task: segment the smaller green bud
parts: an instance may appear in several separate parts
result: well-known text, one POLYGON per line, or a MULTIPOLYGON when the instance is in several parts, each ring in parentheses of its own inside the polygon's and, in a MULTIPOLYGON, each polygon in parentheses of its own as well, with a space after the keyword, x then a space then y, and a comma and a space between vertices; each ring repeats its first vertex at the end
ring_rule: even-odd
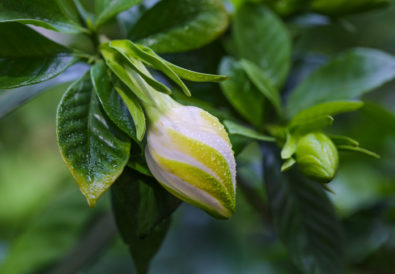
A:
POLYGON ((328 136, 320 132, 313 132, 315 133, 310 133, 300 138, 296 150, 296 161, 299 169, 308 177, 320 183, 329 183, 334 177, 338 167, 338 152, 336 146, 328 136))

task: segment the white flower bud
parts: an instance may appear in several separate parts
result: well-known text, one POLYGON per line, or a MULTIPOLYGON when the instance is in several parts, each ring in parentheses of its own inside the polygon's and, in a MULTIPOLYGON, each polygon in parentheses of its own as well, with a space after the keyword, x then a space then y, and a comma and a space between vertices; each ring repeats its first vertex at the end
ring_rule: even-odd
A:
MULTIPOLYGON (((180 105, 174 102, 160 114, 156 113, 149 128, 145 153, 149 169, 162 186, 177 197, 204 210, 211 215, 218 218, 229 218, 235 209, 236 173, 236 165, 230 141, 223 126, 216 117, 197 107, 180 105)), ((172 100, 169 96, 165 101, 172 100)))

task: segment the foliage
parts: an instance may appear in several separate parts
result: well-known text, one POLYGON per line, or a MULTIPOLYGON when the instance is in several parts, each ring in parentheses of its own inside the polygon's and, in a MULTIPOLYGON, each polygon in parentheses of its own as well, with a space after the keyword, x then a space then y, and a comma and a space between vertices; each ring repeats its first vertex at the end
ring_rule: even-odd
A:
POLYGON ((130 265, 122 269, 117 253, 124 245, 110 245, 117 230, 132 257, 136 273, 156 272, 160 273, 191 272, 189 264, 207 252, 203 266, 197 273, 205 273, 212 267, 219 272, 316 273, 391 273, 393 263, 385 260, 394 255, 394 175, 393 165, 395 137, 394 95, 395 62, 392 33, 383 26, 375 40, 365 33, 366 24, 374 21, 386 26, 395 13, 388 0, 340 1, 318 0, 232 0, 146 0, 65 0, 49 1, 1 0, 0 6, 0 126, 0 214, 0 272, 13 273, 130 272, 130 265), (215 221, 183 203, 179 198, 209 212, 216 212, 210 206, 227 207, 227 195, 234 196, 234 156, 237 162, 237 198, 235 214, 229 222, 215 221), (91 208, 87 207, 71 182, 71 178, 48 151, 52 151, 55 139, 66 166, 91 208), (56 135, 39 135, 40 120, 55 126, 55 100, 59 100, 56 117, 56 135), (163 129, 171 128, 156 145, 149 137, 159 120, 163 129), (186 259, 159 270, 159 261, 168 262, 163 249, 186 259), (22 170, 29 167, 29 160, 36 171, 49 177, 44 181, 26 176, 22 170), (154 169, 152 164, 162 151, 173 154, 171 160, 154 169), (168 114, 181 105, 194 105, 205 112, 192 108, 175 118, 168 114), (200 221, 205 223, 202 244, 194 234, 200 221), (19 148, 32 152, 25 162, 18 159, 19 148), (240 260, 246 243, 256 254, 240 260), (42 94, 34 107, 30 110, 22 104, 42 94), (182 254, 175 249, 185 250, 186 238, 197 248, 182 254), (92 259, 105 251, 111 262, 92 259), (174 147, 162 147, 170 140, 177 140, 174 147), (229 138, 217 119, 209 114, 218 117, 227 130, 229 138), (216 265, 216 258, 224 258, 225 263, 216 265), (259 240, 248 239, 253 233, 259 235, 259 240), (231 144, 235 155, 224 149, 231 144))

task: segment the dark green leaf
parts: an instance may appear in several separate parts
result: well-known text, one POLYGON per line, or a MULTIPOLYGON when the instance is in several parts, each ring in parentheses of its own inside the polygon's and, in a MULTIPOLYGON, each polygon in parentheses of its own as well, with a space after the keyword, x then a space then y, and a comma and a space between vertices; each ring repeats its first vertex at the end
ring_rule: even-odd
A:
POLYGON ((261 4, 246 4, 237 11, 234 21, 234 38, 238 54, 243 58, 255 63, 266 73, 266 78, 271 80, 273 86, 278 88, 282 86, 287 77, 291 61, 291 43, 289 35, 286 28, 280 19, 268 9, 261 4))
POLYGON ((38 0, 2 0, 0 4, 0 22, 19 22, 25 24, 30 24, 49 29, 66 33, 78 33, 86 30, 74 21, 68 17, 68 12, 65 11, 64 7, 58 5, 58 1, 38 0))
POLYGON ((272 104, 280 117, 282 116, 282 112, 281 99, 278 90, 272 86, 271 82, 265 74, 265 72, 252 62, 247 60, 243 59, 239 62, 243 68, 252 82, 258 89, 272 104))
POLYGON ((93 86, 96 92, 105 112, 112 121, 114 123, 124 132, 137 141, 136 130, 135 124, 125 104, 121 98, 112 85, 110 73, 107 68, 103 62, 98 62, 92 67, 91 72, 91 77, 93 86))
POLYGON ((108 66, 115 75, 140 99, 144 102, 150 104, 154 104, 152 99, 148 90, 150 88, 146 82, 142 79, 138 73, 130 67, 127 60, 119 53, 113 49, 107 46, 101 47, 101 52, 108 66))
POLYGON ((18 23, 0 23, 0 35, 3 41, 7 41, 0 44, 0 89, 6 89, 39 83, 50 79, 56 76, 78 61, 77 59, 68 54, 68 49, 54 42, 39 34, 30 28, 18 23))
POLYGON ((112 184, 122 172, 128 161, 130 149, 130 141, 106 116, 99 103, 88 72, 84 77, 74 83, 65 93, 59 105, 57 113, 57 135, 59 147, 66 164, 87 200, 90 206, 94 206, 97 200, 112 184))
POLYGON ((305 109, 301 111, 292 118, 290 125, 290 127, 296 126, 300 124, 304 123, 320 116, 325 116, 330 115, 330 116, 346 112, 351 112, 357 110, 363 106, 363 102, 357 101, 335 101, 333 102, 322 103, 309 108, 305 109))
POLYGON ((223 122, 227 129, 229 133, 234 135, 238 135, 262 141, 266 141, 273 142, 275 141, 275 138, 260 133, 252 129, 235 123, 227 120, 223 122))
POLYGON ((219 70, 220 74, 229 76, 229 79, 221 83, 221 87, 225 96, 232 105, 245 119, 258 128, 262 127, 264 115, 264 103, 265 99, 261 92, 250 82, 246 74, 240 64, 231 57, 226 57, 222 59, 219 70))
POLYGON ((378 50, 359 48, 350 51, 334 59, 327 64, 321 67, 308 76, 291 94, 288 100, 287 110, 289 115, 292 116, 304 109, 311 107, 317 104, 330 101, 349 100, 360 96, 374 89, 391 80, 395 77, 395 57, 378 50))
POLYGON ((330 201, 319 183, 308 181, 294 169, 291 170, 287 173, 280 173, 280 160, 267 157, 265 164, 265 181, 268 193, 269 204, 274 220, 274 224, 280 238, 288 249, 291 258, 303 273, 315 273, 336 274, 344 272, 344 258, 343 235, 341 226, 336 217, 334 209, 330 201))
POLYGON ((131 7, 141 2, 143 0, 97 0, 95 4, 95 10, 96 16, 97 18, 95 23, 96 27, 104 23, 119 13, 130 8, 131 7))
POLYGON ((132 29, 129 38, 134 41, 150 47, 157 53, 165 53, 185 51, 198 48, 212 41, 222 33, 223 33, 228 24, 228 15, 223 5, 221 0, 162 0, 144 14, 132 29))
POLYGON ((141 175, 137 172, 126 169, 123 174, 112 187, 112 194, 113 208, 118 228, 125 243, 128 244, 137 269, 139 273, 146 273, 151 259, 155 255, 161 244, 166 233, 169 221, 169 217, 181 202, 165 190, 152 178, 141 175))

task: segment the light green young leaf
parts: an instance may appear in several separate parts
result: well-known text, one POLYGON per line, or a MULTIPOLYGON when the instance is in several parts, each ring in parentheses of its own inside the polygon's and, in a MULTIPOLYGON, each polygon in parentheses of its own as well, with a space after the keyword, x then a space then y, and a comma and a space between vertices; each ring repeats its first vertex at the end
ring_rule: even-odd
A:
POLYGON ((132 117, 135 124, 137 140, 140 141, 143 139, 146 129, 146 121, 144 111, 136 97, 132 94, 129 91, 124 85, 119 82, 115 82, 115 89, 118 93, 127 107, 128 110, 132 117))
POLYGON ((79 60, 72 56, 68 49, 50 40, 28 27, 18 23, 0 23, 0 36, 3 42, 0 45, 0 89, 9 89, 39 83, 50 79, 58 75, 64 71, 79 60))
POLYGON ((128 40, 118 40, 116 41, 112 41, 111 44, 116 47, 123 48, 131 53, 132 52, 144 62, 150 66, 161 71, 178 85, 180 86, 183 91, 187 96, 192 96, 187 86, 183 82, 180 78, 169 66, 170 63, 166 61, 159 56, 153 51, 149 48, 141 45, 137 45, 128 40))
POLYGON ((243 126, 231 121, 227 120, 223 122, 229 133, 234 135, 238 135, 262 141, 266 141, 273 142, 275 141, 275 138, 260 133, 250 128, 243 126))
POLYGON ((265 73, 266 78, 271 80, 271 85, 279 89, 286 79, 290 68, 291 60, 291 42, 290 37, 286 28, 283 24, 281 19, 277 17, 274 13, 261 4, 255 4, 249 3, 242 6, 237 12, 234 19, 234 37, 238 53, 242 59, 246 59, 254 63, 262 69, 265 73))
POLYGON ((332 101, 334 102, 329 102, 318 104, 308 108, 301 111, 293 117, 290 123, 290 127, 293 127, 305 123, 305 122, 316 118, 320 116, 325 116, 329 115, 331 116, 342 113, 355 111, 363 106, 363 102, 357 101, 332 101))
POLYGON ((132 29, 128 38, 131 40, 150 47, 157 53, 163 53, 180 52, 199 48, 209 43, 223 33, 228 25, 228 15, 221 0, 164 0, 159 2, 142 16, 132 29))
POLYGON ((87 73, 82 78, 71 85, 64 95, 59 105, 57 113, 57 139, 61 154, 68 168, 79 186, 81 191, 85 196, 90 206, 95 206, 97 200, 112 184, 122 172, 128 161, 130 150, 130 139, 117 128, 106 116, 101 107, 93 88, 89 73, 87 73))
POLYGON ((336 135, 328 135, 332 141, 333 141, 336 146, 341 145, 346 145, 355 147, 359 147, 359 142, 351 138, 346 136, 336 135))
POLYGON ((115 41, 111 41, 109 44, 109 47, 112 48, 118 52, 128 61, 130 66, 151 86, 155 89, 164 93, 171 94, 171 90, 165 85, 154 79, 147 70, 141 61, 137 59, 134 52, 130 46, 133 42, 126 40, 119 40, 115 41))
POLYGON ((90 73, 91 75, 92 84, 95 90, 101 104, 108 117, 124 132, 136 141, 138 141, 137 137, 136 128, 135 124, 132 117, 129 112, 125 104, 119 95, 115 90, 111 81, 111 77, 110 72, 107 68, 103 61, 101 61, 92 66, 90 73))
POLYGON ((149 104, 153 104, 153 99, 150 97, 147 84, 140 76, 137 72, 133 70, 123 56, 113 49, 106 46, 101 46, 101 52, 108 66, 117 77, 141 100, 149 104))
POLYGON ((375 49, 358 48, 349 51, 334 59, 325 65, 319 68, 307 77, 291 94, 288 99, 287 112, 291 117, 302 110, 324 102, 346 100, 354 99, 364 94, 377 88, 395 77, 395 58, 391 55, 375 49))
POLYGON ((337 145, 337 148, 342 151, 348 151, 359 152, 375 158, 380 159, 380 155, 378 155, 378 154, 363 148, 354 146, 346 145, 337 145))
POLYGON ((110 19, 119 13, 130 8, 135 5, 141 2, 143 0, 97 0, 95 4, 95 9, 96 19, 95 24, 96 28, 110 19))
POLYGON ((0 4, 0 22, 17 22, 25 24, 30 24, 53 30, 66 33, 74 33, 85 32, 88 31, 74 21, 67 15, 65 13, 64 9, 58 5, 58 1, 38 0, 2 0, 0 4))
POLYGON ((239 62, 247 74, 249 78, 263 95, 271 102, 280 117, 282 116, 282 112, 281 99, 278 90, 272 86, 271 81, 266 77, 265 72, 252 62, 247 60, 243 59, 239 62))
POLYGON ((264 116, 264 107, 265 99, 263 95, 249 80, 246 73, 237 61, 230 57, 226 57, 222 59, 219 69, 219 73, 225 75, 229 76, 229 79, 220 84, 224 95, 235 109, 248 121, 257 128, 262 128, 264 116))
POLYGON ((282 165, 281 168, 281 172, 284 172, 289 170, 296 162, 296 160, 295 159, 291 157, 292 158, 287 159, 282 165))
POLYGON ((297 147, 298 137, 287 132, 286 136, 286 140, 284 145, 281 151, 281 158, 284 159, 288 159, 292 157, 292 156, 296 151, 297 147))

